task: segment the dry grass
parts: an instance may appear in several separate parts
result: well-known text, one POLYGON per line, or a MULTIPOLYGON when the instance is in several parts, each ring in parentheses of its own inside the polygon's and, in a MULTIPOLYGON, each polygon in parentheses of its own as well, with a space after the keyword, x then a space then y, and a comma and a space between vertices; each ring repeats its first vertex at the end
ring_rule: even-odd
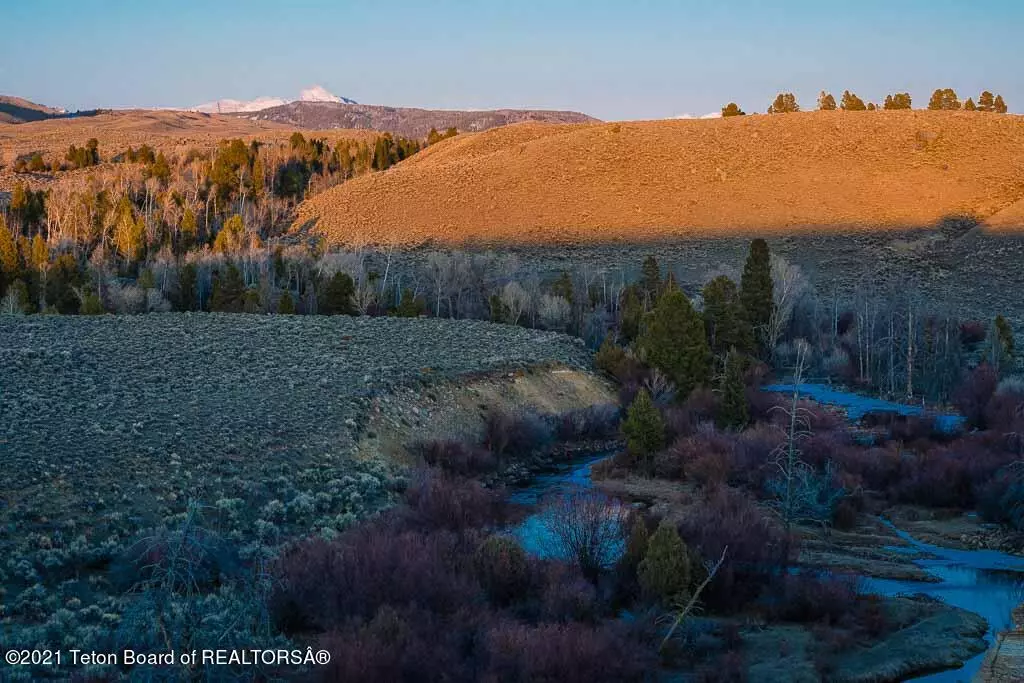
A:
POLYGON ((301 206, 297 225, 311 224, 337 242, 418 244, 430 241, 448 242, 572 243, 750 232, 800 232, 812 228, 901 228, 931 225, 944 216, 962 214, 990 217, 1024 198, 1024 117, 962 112, 822 112, 709 120, 683 120, 577 125, 516 125, 448 140, 384 173, 364 177, 314 197, 301 206))
MULTIPOLYGON (((20 155, 39 151, 49 161, 54 158, 63 159, 69 145, 83 146, 89 138, 97 138, 101 155, 106 158, 131 146, 137 148, 144 144, 166 153, 182 155, 192 148, 213 149, 221 139, 236 138, 265 141, 287 141, 297 127, 262 121, 255 121, 234 117, 177 111, 128 110, 67 119, 57 119, 17 124, 0 124, 0 165, 10 165, 20 155)), ((332 141, 341 138, 371 141, 377 133, 373 131, 336 129, 327 131, 301 130, 306 137, 325 137, 332 141)))

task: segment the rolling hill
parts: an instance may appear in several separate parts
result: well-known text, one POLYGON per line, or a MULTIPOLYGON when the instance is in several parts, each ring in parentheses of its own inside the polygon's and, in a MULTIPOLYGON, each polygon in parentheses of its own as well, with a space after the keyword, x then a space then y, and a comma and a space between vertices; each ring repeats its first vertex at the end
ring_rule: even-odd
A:
POLYGON ((66 114, 63 110, 52 108, 29 101, 19 97, 0 95, 0 123, 14 124, 48 119, 66 114))
POLYGON ((258 112, 237 115, 255 121, 268 121, 300 128, 323 130, 337 128, 378 130, 417 139, 425 138, 432 127, 442 132, 451 126, 462 132, 475 132, 521 122, 560 123, 596 122, 593 118, 577 112, 536 110, 515 110, 511 109, 474 111, 438 110, 331 102, 297 101, 285 105, 264 109, 258 112))
POLYGON ((427 243, 583 243, 679 236, 906 228, 929 226, 950 215, 992 216, 1024 198, 1024 117, 967 112, 882 111, 878 112, 819 112, 706 120, 681 120, 575 125, 518 125, 450 139, 431 147, 384 173, 361 177, 312 198, 300 206, 296 226, 311 227, 336 243, 422 244, 427 243))

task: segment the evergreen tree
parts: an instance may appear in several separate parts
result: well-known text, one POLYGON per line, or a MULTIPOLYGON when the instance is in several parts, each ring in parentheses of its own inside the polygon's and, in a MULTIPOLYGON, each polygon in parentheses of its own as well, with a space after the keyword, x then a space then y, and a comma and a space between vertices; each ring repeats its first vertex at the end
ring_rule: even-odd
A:
POLYGON ((661 281, 660 268, 654 256, 649 256, 643 261, 641 272, 641 282, 648 301, 652 302, 656 301, 661 291, 662 285, 661 281))
POLYGON ((278 314, 287 315, 295 314, 295 306, 293 298, 289 290, 282 291, 282 293, 278 301, 278 305, 277 310, 278 314))
POLYGON ((691 571, 688 551, 674 523, 664 519, 648 540, 646 551, 637 571, 637 577, 641 587, 646 594, 668 603, 686 597, 691 585, 691 571))
POLYGON ((795 97, 792 93, 779 93, 768 110, 768 114, 789 113, 798 112, 800 109, 795 97))
POLYGON ((995 111, 994 94, 986 90, 981 93, 977 105, 977 110, 984 112, 991 112, 995 111))
POLYGON ((643 311, 643 306, 637 292, 636 287, 631 285, 624 292, 620 308, 620 335, 624 344, 628 344, 634 341, 639 334, 643 311))
POLYGON ((178 274, 177 307, 179 311, 187 311, 196 310, 197 298, 198 270, 196 264, 190 263, 180 267, 178 274))
POLYGON ((1004 114, 1008 112, 1008 108, 1002 96, 997 94, 994 101, 994 109, 995 113, 1004 114))
POLYGON ((675 384, 678 398, 684 399, 696 388, 707 383, 711 374, 712 360, 702 318, 692 305, 688 297, 679 289, 667 290, 660 298, 654 310, 645 317, 645 328, 636 342, 646 362, 664 373, 667 378, 675 384))
POLYGON ((658 408, 654 405, 650 395, 646 389, 641 389, 635 397, 627 412, 627 416, 621 427, 627 443, 627 452, 640 463, 649 464, 654 455, 664 447, 665 443, 664 423, 658 408))
POLYGON ((887 110, 893 110, 912 109, 912 100, 910 94, 904 92, 886 96, 884 106, 883 108, 887 110))
POLYGON ((967 111, 976 111, 979 109, 971 98, 968 98, 964 104, 963 108, 967 111))
POLYGON ((716 422, 721 429, 729 429, 742 430, 749 421, 749 410, 743 380, 744 360, 741 354, 734 349, 727 356, 721 386, 721 404, 716 416, 716 422))
POLYGON ((715 278, 705 285, 702 294, 704 305, 703 317, 710 348, 715 357, 722 358, 733 348, 746 352, 755 352, 755 347, 753 334, 740 299, 737 286, 731 279, 723 275, 715 278))
POLYGON ((7 287, 18 278, 21 270, 17 246, 14 236, 8 228, 2 213, 0 213, 0 298, 5 292, 7 287))
POLYGON ((736 103, 731 102, 721 108, 721 114, 722 117, 744 116, 745 114, 736 103))
POLYGON ((751 242, 749 254, 745 264, 741 280, 740 299, 749 322, 757 338, 763 339, 774 309, 773 294, 773 284, 771 273, 770 253, 766 242, 759 238, 751 242))
POLYGON ((856 95, 847 90, 845 90, 842 96, 840 107, 845 111, 863 111, 867 109, 863 101, 856 95))
POLYGON ((931 96, 928 106, 928 110, 958 110, 962 107, 954 90, 949 88, 944 89, 936 89, 931 96))
POLYGON ((835 99, 832 94, 825 91, 820 91, 818 99, 818 109, 822 111, 833 111, 837 108, 835 99))
POLYGON ((244 304, 245 287, 241 272, 234 264, 228 263, 223 271, 219 273, 213 285, 213 289, 210 301, 210 307, 212 311, 237 313, 242 312, 244 304))
POLYGON ((80 302, 75 290, 83 285, 85 280, 84 275, 80 270, 77 261, 71 253, 64 253, 57 257, 47 275, 45 287, 45 301, 47 306, 51 307, 61 314, 75 314, 79 312, 80 302))
POLYGON ((872 102, 868 102, 870 103, 867 103, 867 111, 876 111, 878 108, 876 104, 872 102))
POLYGON ((328 280, 318 301, 319 312, 325 315, 354 315, 356 311, 352 300, 355 291, 354 282, 348 274, 341 272, 337 272, 328 280))

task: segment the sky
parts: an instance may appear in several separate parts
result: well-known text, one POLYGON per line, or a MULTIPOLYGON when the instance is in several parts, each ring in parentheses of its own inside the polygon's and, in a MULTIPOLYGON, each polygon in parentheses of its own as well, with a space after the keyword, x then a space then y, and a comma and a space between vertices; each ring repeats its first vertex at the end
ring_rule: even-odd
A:
POLYGON ((661 118, 718 111, 725 102, 735 101, 746 111, 764 111, 778 91, 794 92, 804 108, 814 108, 818 92, 851 90, 867 101, 882 102, 886 93, 909 91, 920 108, 936 87, 953 87, 963 100, 986 89, 1003 95, 1011 111, 1024 112, 1024 3, 1020 0, 649 0, 523 0, 460 2, 453 0, 150 0, 0 0, 0 92, 71 110, 104 107, 185 107, 221 98, 250 99, 265 95, 296 98, 302 88, 315 84, 362 103, 439 108, 538 108, 578 110, 606 120, 661 118))

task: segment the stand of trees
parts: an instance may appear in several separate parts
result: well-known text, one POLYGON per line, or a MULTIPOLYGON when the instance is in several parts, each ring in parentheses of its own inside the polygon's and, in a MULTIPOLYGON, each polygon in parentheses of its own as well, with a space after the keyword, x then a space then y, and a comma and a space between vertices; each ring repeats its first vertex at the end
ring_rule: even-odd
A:
MULTIPOLYGON (((912 99, 910 94, 906 92, 887 94, 881 107, 872 102, 865 102, 850 90, 845 90, 839 104, 831 93, 823 90, 818 95, 817 108, 821 111, 831 111, 839 109, 846 111, 873 111, 880 108, 886 110, 908 110, 912 108, 912 99)), ((1007 113, 1008 108, 1001 95, 997 95, 985 90, 976 101, 970 98, 962 104, 953 88, 935 89, 930 99, 927 108, 931 110, 964 110, 1000 113, 1007 113)), ((779 93, 767 110, 769 114, 797 112, 801 110, 793 93, 779 93)), ((744 113, 734 101, 722 107, 721 113, 723 117, 743 115, 744 113)))

